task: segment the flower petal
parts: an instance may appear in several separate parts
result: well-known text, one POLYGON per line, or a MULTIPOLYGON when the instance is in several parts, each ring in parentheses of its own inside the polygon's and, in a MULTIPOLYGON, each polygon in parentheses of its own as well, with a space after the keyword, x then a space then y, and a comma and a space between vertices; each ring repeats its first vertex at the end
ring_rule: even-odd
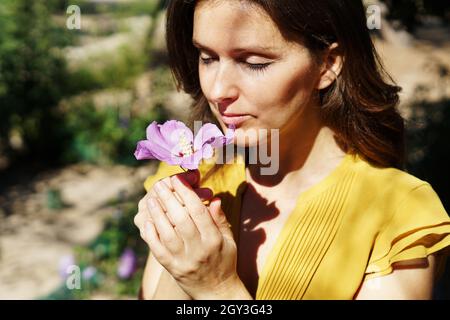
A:
POLYGON ((159 160, 164 161, 166 161, 171 158, 172 155, 171 150, 166 149, 165 147, 160 145, 153 140, 146 140, 148 144, 149 148, 154 156, 159 160))
POLYGON ((225 141, 224 145, 229 145, 227 144, 233 143, 234 139, 235 131, 235 127, 236 126, 232 125, 227 129, 225 136, 225 141))
POLYGON ((59 273, 62 278, 65 279, 70 275, 70 271, 69 267, 76 264, 75 261, 75 259, 73 255, 66 255, 61 258, 59 262, 59 273))
POLYGON ((82 272, 82 278, 85 280, 89 280, 93 278, 96 274, 97 273, 97 269, 96 268, 92 266, 87 266, 82 272))
POLYGON ((152 141, 154 145, 155 144, 156 144, 165 149, 169 152, 172 147, 169 143, 161 133, 161 125, 157 124, 154 120, 147 128, 146 132, 147 136, 147 140, 152 141))
POLYGON ((148 145, 147 143, 148 148, 154 157, 162 161, 166 161, 170 158, 172 154, 172 150, 177 147, 177 144, 170 144, 161 133, 161 128, 162 126, 158 124, 154 121, 148 126, 147 131, 147 137, 148 145))
POLYGON ((119 264, 117 272, 118 276, 123 279, 127 279, 131 277, 136 270, 137 262, 137 258, 133 250, 129 248, 127 248, 121 256, 119 260, 119 264))
POLYGON ((183 122, 174 120, 170 120, 161 125, 160 131, 162 135, 169 145, 175 145, 179 143, 180 137, 182 135, 184 135, 187 141, 191 143, 193 142, 193 133, 183 122))
POLYGON ((200 128, 194 139, 194 150, 200 150, 206 143, 210 144, 214 147, 219 147, 223 145, 222 141, 223 141, 224 136, 221 130, 215 125, 211 123, 207 123, 200 128))
POLYGON ((202 149, 202 159, 209 159, 214 155, 214 151, 213 147, 209 144, 205 144, 202 149))
POLYGON ((167 162, 170 165, 180 165, 185 157, 182 156, 178 156, 174 154, 172 154, 163 161, 167 162))
POLYGON ((193 170, 198 169, 200 162, 203 158, 203 155, 202 150, 199 150, 195 152, 190 156, 182 158, 180 159, 182 160, 179 165, 186 169, 193 170))
POLYGON ((137 147, 134 154, 136 159, 138 160, 151 159, 156 159, 155 155, 150 151, 151 146, 148 140, 143 140, 138 142, 137 147))
POLYGON ((169 120, 162 125, 158 124, 154 120, 147 128, 147 140, 139 141, 135 152, 135 156, 138 160, 147 159, 156 159, 166 162, 170 165, 179 165, 190 170, 197 169, 202 159, 210 159, 214 154, 214 148, 220 147, 233 141, 234 129, 228 129, 226 135, 214 124, 208 123, 202 126, 194 139, 192 131, 182 122, 175 120, 169 120), (190 151, 193 146, 193 152, 190 156, 186 156, 190 151))

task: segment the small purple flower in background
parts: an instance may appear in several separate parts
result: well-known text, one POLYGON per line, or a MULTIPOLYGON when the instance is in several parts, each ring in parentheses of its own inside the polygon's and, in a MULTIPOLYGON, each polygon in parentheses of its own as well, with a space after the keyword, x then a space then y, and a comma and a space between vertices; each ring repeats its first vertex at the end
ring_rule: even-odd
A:
POLYGON ((83 279, 88 281, 94 277, 97 273, 97 269, 96 268, 92 266, 89 266, 85 268, 82 273, 82 277, 83 279))
POLYGON ((73 255, 64 255, 59 261, 59 273, 62 278, 65 279, 69 276, 68 271, 70 266, 75 265, 75 259, 73 255))
POLYGON ((210 159, 213 155, 214 149, 232 143, 234 134, 234 128, 229 128, 225 136, 216 125, 209 123, 203 125, 194 138, 193 132, 182 122, 174 120, 169 120, 162 125, 158 124, 154 121, 148 126, 146 134, 148 139, 138 142, 136 150, 134 154, 137 160, 150 159, 156 159, 166 162, 171 165, 179 165, 183 168, 191 170, 198 169, 199 164, 202 159, 210 159))
POLYGON ((117 272, 118 276, 122 279, 129 279, 133 274, 136 270, 137 266, 137 258, 133 250, 129 248, 127 248, 123 253, 120 258, 119 260, 119 264, 117 272))

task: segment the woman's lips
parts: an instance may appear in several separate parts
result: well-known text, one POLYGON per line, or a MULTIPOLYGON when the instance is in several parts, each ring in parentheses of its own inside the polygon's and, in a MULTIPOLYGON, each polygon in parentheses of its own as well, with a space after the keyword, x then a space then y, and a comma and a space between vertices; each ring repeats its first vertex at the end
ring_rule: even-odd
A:
POLYGON ((251 118, 251 116, 249 115, 243 115, 229 114, 227 115, 221 114, 221 117, 224 123, 228 125, 231 125, 238 126, 244 122, 245 121, 251 118))

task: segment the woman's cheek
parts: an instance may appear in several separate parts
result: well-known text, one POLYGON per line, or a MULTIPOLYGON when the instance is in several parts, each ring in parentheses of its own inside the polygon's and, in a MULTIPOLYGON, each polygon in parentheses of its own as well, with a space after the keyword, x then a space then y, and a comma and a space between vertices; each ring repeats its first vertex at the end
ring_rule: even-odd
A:
POLYGON ((208 81, 209 73, 202 69, 203 67, 200 66, 199 69, 199 78, 200 86, 202 90, 203 93, 207 95, 209 91, 208 84, 211 84, 211 81, 208 81))

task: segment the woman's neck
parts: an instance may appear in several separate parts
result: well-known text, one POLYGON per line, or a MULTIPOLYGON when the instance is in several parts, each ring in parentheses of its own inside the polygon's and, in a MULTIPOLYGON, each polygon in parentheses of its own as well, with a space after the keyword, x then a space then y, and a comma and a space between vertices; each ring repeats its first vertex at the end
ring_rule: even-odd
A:
MULTIPOLYGON (((274 175, 263 175, 261 170, 264 166, 258 160, 257 164, 250 164, 247 168, 247 182, 251 183, 254 187, 263 191, 270 192, 276 187, 287 192, 302 189, 306 189, 310 186, 315 184, 330 173, 339 163, 341 159, 345 156, 345 152, 341 150, 334 138, 334 134, 332 130, 322 124, 320 117, 313 113, 307 116, 304 113, 301 118, 293 122, 298 125, 286 129, 279 133, 279 148, 273 152, 278 152, 277 156, 271 154, 270 157, 279 161, 278 170, 274 175)), ((271 150, 269 138, 267 150, 271 150)))

